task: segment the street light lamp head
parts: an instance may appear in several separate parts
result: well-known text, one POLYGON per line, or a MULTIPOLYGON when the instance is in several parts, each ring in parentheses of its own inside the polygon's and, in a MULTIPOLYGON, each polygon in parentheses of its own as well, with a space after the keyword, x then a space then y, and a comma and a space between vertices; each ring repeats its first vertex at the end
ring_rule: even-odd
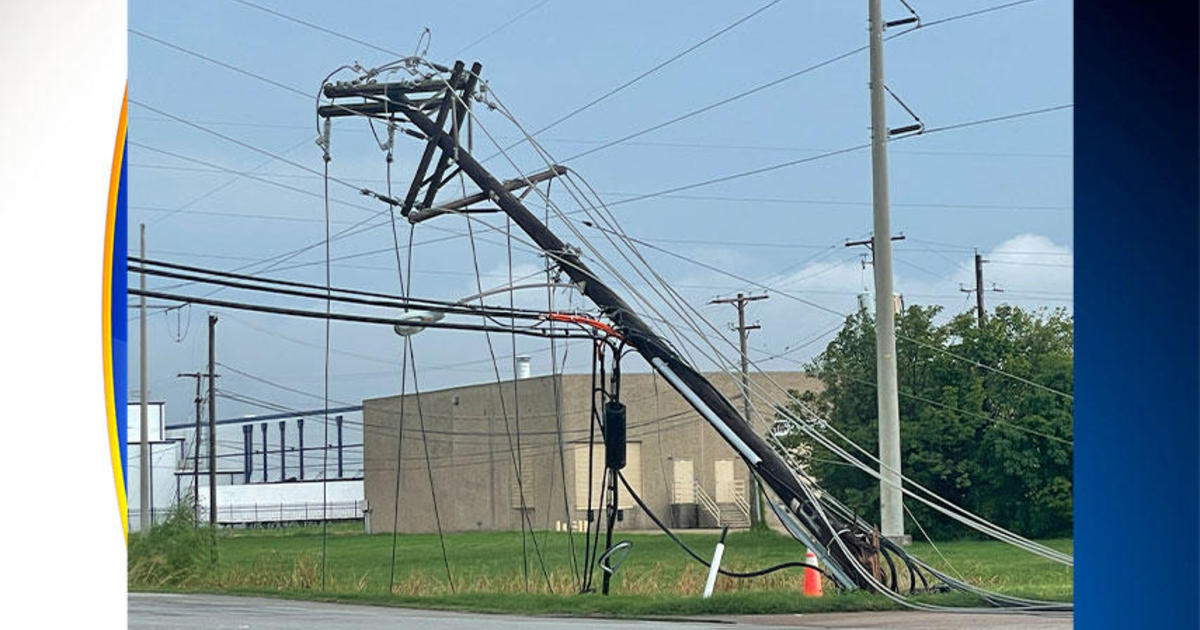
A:
POLYGON ((412 310, 407 311, 398 318, 405 323, 398 323, 394 325, 393 329, 396 334, 403 337, 408 337, 416 334, 425 329, 427 325, 441 321, 444 317, 444 313, 437 311, 412 310))

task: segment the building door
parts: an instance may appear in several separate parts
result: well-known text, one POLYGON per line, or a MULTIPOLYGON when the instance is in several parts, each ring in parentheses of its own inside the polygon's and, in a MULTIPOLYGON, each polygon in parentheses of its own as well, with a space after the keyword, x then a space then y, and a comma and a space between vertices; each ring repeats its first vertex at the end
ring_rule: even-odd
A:
POLYGON ((714 462, 715 484, 715 501, 720 504, 723 503, 732 503, 735 501, 734 484, 734 460, 730 459, 719 459, 714 462))
MULTIPOLYGON (((588 484, 588 443, 577 443, 572 446, 572 455, 574 460, 575 496, 575 506, 577 510, 587 511, 589 491, 588 484)), ((621 472, 635 492, 642 495, 640 446, 640 442, 626 442, 626 466, 621 472)), ((592 467, 591 474, 592 481, 591 496, 593 509, 598 508, 604 490, 603 479, 605 452, 602 444, 596 444, 591 460, 592 467)), ((631 509, 636 505, 622 485, 618 483, 618 509, 631 509)))
POLYGON ((696 503, 694 481, 694 467, 692 459, 674 459, 673 464, 673 489, 671 499, 673 504, 691 504, 696 503))

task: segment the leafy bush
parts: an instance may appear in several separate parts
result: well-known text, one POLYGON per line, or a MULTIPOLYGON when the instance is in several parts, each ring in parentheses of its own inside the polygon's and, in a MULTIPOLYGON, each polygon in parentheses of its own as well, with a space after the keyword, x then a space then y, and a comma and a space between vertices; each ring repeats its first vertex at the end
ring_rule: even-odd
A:
POLYGON ((128 565, 127 576, 130 587, 156 588, 166 586, 183 586, 205 575, 215 568, 216 560, 215 529, 209 526, 196 527, 189 503, 181 502, 172 511, 167 519, 147 532, 130 534, 128 544, 128 565))

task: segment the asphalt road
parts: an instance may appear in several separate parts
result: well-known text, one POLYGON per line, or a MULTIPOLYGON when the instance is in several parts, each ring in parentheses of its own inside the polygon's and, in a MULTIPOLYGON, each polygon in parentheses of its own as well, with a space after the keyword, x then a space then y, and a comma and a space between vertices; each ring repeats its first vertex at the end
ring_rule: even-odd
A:
POLYGON ((493 628, 504 630, 536 630, 556 628, 596 628, 600 630, 679 630, 684 627, 735 630, 776 630, 781 627, 808 630, 846 629, 894 630, 924 629, 933 630, 971 629, 976 630, 1005 630, 1021 628, 1067 630, 1072 627, 1072 616, 984 615, 909 612, 816 614, 806 615, 772 615, 660 621, 648 620, 611 620, 590 618, 536 617, 464 613, 225 596, 131 593, 128 599, 129 629, 205 630, 261 630, 351 628, 362 630, 406 628, 438 630, 493 628))

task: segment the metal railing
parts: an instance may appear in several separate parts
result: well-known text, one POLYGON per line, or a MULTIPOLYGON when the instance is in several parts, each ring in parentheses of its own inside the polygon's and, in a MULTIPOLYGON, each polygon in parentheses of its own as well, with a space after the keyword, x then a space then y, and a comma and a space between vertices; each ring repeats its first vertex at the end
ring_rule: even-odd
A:
POLYGON ((722 523, 722 519, 719 506, 716 502, 704 489, 699 479, 694 479, 694 490, 697 504, 710 515, 718 526, 722 523))
MULTIPOLYGON (((160 525, 166 521, 174 511, 174 507, 154 507, 149 510, 151 515, 151 524, 154 526, 160 525)), ((130 508, 128 511, 128 522, 130 531, 133 532, 139 531, 141 510, 137 508, 130 508)))
POLYGON ((744 480, 738 479, 733 480, 733 493, 734 503, 741 512, 749 519, 750 511, 750 506, 746 494, 746 485, 744 480))
MULTIPOLYGON (((324 503, 318 502, 290 503, 260 503, 217 506, 217 523, 222 525, 268 523, 309 522, 344 520, 359 520, 363 518, 367 504, 365 500, 356 500, 324 503)), ((164 521, 174 508, 156 508, 151 511, 153 524, 158 524, 164 521)), ((197 521, 201 523, 207 523, 209 514, 207 506, 202 502, 197 521)), ((139 521, 140 510, 131 507, 128 512, 131 527, 139 521)))
POLYGON ((294 503, 261 503, 223 506, 217 505, 217 520, 218 524, 303 522, 312 521, 362 519, 365 501, 351 501, 322 503, 316 502, 294 503))

